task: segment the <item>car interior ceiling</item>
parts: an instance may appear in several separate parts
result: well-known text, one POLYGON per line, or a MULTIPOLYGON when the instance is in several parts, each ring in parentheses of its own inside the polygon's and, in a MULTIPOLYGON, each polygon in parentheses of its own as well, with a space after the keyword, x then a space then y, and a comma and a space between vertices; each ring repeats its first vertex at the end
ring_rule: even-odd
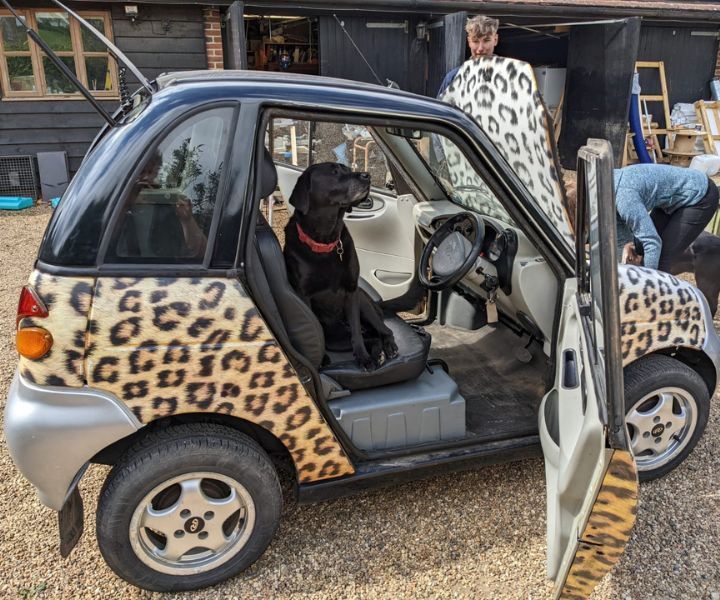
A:
MULTIPOLYGON (((441 310, 429 318, 423 329, 430 342, 429 359, 421 359, 447 370, 465 401, 464 418, 465 422, 464 439, 477 442, 514 438, 537 433, 537 412, 544 394, 549 386, 549 363, 541 341, 524 331, 513 319, 503 318, 496 324, 489 326, 483 316, 473 324, 453 322, 452 316, 442 315, 442 304, 451 296, 468 296, 468 290, 460 286, 437 293, 441 310)), ((294 294, 287 281, 282 254, 284 238, 278 226, 270 227, 259 209, 256 230, 256 246, 263 271, 285 332, 285 337, 297 353, 301 354, 318 374, 323 388, 320 394, 325 402, 345 396, 363 398, 361 391, 371 385, 376 390, 395 383, 396 394, 402 394, 407 385, 398 383, 403 378, 386 380, 380 373, 364 373, 353 362, 352 353, 331 352, 324 348, 322 329, 307 306, 294 294), (333 375, 332 369, 320 369, 323 364, 340 366, 333 375)), ((260 187, 256 190, 257 207, 263 199, 271 198, 277 183, 277 167, 265 148, 260 187)), ((404 317, 410 322, 423 319, 405 313, 404 317)), ((485 304, 479 298, 475 298, 476 305, 485 304)), ((405 306, 408 311, 416 306, 405 306)), ((394 329, 397 337, 403 336, 394 329)), ((370 289, 375 298, 380 297, 370 289)))

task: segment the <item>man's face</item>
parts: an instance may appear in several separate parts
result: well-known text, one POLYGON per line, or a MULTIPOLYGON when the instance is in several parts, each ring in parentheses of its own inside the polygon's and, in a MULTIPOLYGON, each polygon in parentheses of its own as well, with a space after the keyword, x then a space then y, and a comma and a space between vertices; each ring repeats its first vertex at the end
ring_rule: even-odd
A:
POLYGON ((488 57, 493 55, 494 49, 498 42, 498 37, 497 32, 493 34, 487 34, 481 38, 470 36, 467 37, 467 42, 471 52, 471 58, 476 59, 483 56, 487 56, 488 57))

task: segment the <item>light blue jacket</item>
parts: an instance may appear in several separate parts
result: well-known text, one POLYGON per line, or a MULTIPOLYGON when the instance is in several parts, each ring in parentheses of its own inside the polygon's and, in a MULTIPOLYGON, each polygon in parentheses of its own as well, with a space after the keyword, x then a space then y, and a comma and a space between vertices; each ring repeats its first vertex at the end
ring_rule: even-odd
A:
POLYGON ((662 246, 661 239, 650 217, 650 212, 656 208, 670 214, 681 208, 697 204, 707 192, 709 179, 704 173, 690 169, 658 164, 638 164, 614 170, 614 183, 618 218, 617 227, 618 260, 625 244, 633 240, 633 235, 643 243, 644 253, 644 266, 657 270, 662 246))

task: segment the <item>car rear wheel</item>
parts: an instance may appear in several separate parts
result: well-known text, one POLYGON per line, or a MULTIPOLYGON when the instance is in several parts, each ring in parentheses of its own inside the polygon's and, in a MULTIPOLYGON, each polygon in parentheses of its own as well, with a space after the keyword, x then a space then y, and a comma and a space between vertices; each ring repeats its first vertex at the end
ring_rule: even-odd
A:
POLYGON ((130 449, 108 475, 98 503, 97 534, 100 550, 109 566, 122 578, 139 587, 154 591, 181 591, 210 586, 234 575, 254 563, 264 551, 275 533, 281 513, 282 495, 276 471, 268 456, 254 440, 230 428, 206 423, 177 426, 155 432, 130 449))
POLYGON ((640 481, 644 481, 660 477, 670 472, 683 462, 695 447, 706 427, 709 411, 710 396, 706 385, 698 373, 684 363, 665 355, 651 355, 628 366, 624 372, 626 418, 631 446, 636 462, 640 481))

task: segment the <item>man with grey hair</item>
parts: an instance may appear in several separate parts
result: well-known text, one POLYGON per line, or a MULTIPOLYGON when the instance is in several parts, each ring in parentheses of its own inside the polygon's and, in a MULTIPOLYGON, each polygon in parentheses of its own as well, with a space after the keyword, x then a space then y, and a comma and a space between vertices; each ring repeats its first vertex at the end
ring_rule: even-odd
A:
MULTIPOLYGON (((472 59, 475 60, 481 57, 489 57, 493 55, 496 46, 498 42, 498 36, 499 20, 483 15, 479 15, 468 19, 466 24, 467 40, 472 59)), ((436 97, 440 98, 452 81, 459 70, 460 65, 447 73, 442 82, 436 97)))

